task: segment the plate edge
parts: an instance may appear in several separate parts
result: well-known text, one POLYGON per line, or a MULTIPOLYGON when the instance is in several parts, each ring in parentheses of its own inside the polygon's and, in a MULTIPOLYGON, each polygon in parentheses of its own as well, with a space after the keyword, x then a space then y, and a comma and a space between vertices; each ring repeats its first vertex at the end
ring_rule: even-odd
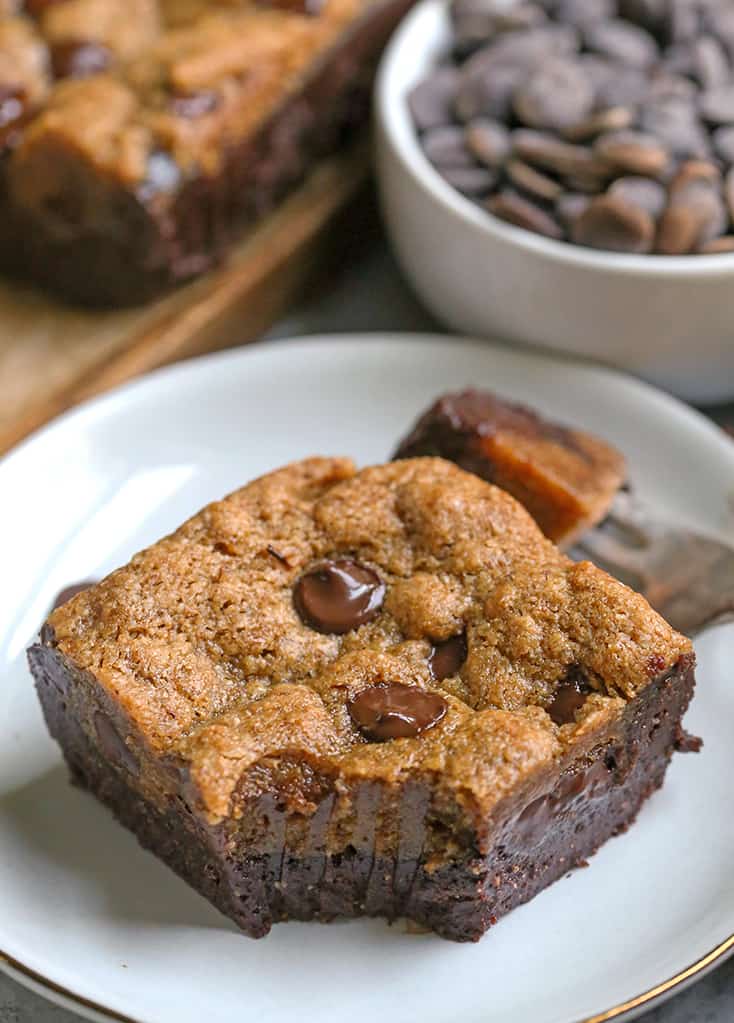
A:
MULTIPOLYGON (((608 1023, 613 1020, 629 1019, 640 1010, 650 1008, 672 996, 678 988, 685 987, 700 975, 704 974, 734 953, 734 933, 706 954, 668 979, 642 993, 599 1013, 576 1020, 576 1023, 608 1023)), ((116 1023, 143 1023, 143 1021, 118 1012, 74 992, 36 972, 0 949, 0 969, 10 976, 17 975, 17 979, 31 989, 38 988, 53 1001, 75 1009, 82 1009, 87 1017, 90 1012, 116 1023)))

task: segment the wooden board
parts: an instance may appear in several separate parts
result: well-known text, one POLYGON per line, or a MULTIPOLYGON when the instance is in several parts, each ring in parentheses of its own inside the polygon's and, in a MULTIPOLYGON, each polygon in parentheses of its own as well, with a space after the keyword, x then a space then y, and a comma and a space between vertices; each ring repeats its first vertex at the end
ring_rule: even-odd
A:
POLYGON ((32 288, 0 281, 0 454, 63 410, 146 371, 184 357, 248 342, 256 338, 289 308, 319 272, 319 268, 334 259, 331 250, 341 242, 332 220, 358 192, 367 177, 369 161, 366 146, 323 163, 281 207, 258 225, 235 250, 224 267, 150 305, 138 309, 104 312, 68 308, 32 288))

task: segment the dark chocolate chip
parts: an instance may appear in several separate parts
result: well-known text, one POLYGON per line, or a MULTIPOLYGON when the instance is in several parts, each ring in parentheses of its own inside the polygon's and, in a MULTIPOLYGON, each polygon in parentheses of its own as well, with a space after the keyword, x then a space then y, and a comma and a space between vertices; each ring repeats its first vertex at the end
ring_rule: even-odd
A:
POLYGON ((440 168, 449 167, 471 167, 476 165, 475 160, 466 143, 464 129, 458 126, 447 125, 428 130, 422 137, 421 142, 424 152, 431 163, 440 168))
POLYGON ((727 231, 729 220, 728 212, 719 188, 705 180, 694 180, 676 190, 660 220, 657 239, 657 251, 669 255, 680 255, 689 253, 727 231))
MULTIPOLYGON (((591 51, 625 65, 637 68, 647 68, 655 62, 659 55, 659 49, 655 38, 643 28, 621 19, 610 19, 591 23, 584 26, 583 38, 587 48, 591 51)), ((623 66, 620 75, 627 70, 623 66)))
POLYGON ((654 176, 662 172, 668 164, 670 153, 666 146, 654 136, 632 131, 619 131, 601 135, 594 144, 594 153, 617 170, 632 175, 654 176))
MULTIPOLYGON (((490 66, 487 72, 483 74, 481 66, 475 71, 471 66, 474 61, 470 61, 466 66, 457 90, 455 102, 455 114, 461 121, 468 122, 478 117, 485 117, 501 120, 508 118, 511 111, 512 99, 516 89, 527 76, 527 71, 522 65, 508 64, 500 64, 495 67, 490 66)), ((473 60, 480 58, 485 54, 480 52, 473 60)))
POLYGON ((715 130, 712 137, 715 151, 717 156, 728 164, 734 164, 734 126, 723 126, 715 130))
POLYGON ((188 119, 196 119, 210 113, 218 107, 220 98, 214 90, 201 90, 196 92, 186 93, 173 93, 170 99, 169 106, 172 113, 176 116, 188 119))
POLYGON ((653 219, 657 219, 666 207, 667 195, 665 187, 659 182, 649 178, 638 176, 627 176, 616 179, 609 188, 609 194, 620 198, 627 204, 638 207, 646 211, 653 219))
POLYGON ((469 123, 466 128, 466 143, 470 151, 478 161, 488 167, 495 169, 500 168, 506 160, 510 152, 509 130, 499 122, 486 118, 477 118, 469 123))
POLYGON ((553 239, 559 239, 563 238, 563 232, 557 221, 540 206, 509 190, 505 189, 487 201, 487 209, 497 217, 513 225, 553 239))
POLYGON ((489 193, 495 186, 497 182, 497 175, 488 168, 480 167, 444 167, 439 170, 442 176, 451 186, 464 195, 471 197, 480 197, 489 193))
POLYGON ((734 83, 724 85, 710 89, 700 95, 700 111, 705 120, 713 124, 734 124, 734 83))
POLYGON ((576 192, 564 192, 558 199, 555 204, 555 211, 558 219, 569 233, 577 219, 581 216, 588 206, 590 199, 588 195, 576 192))
POLYGON ((718 188, 722 186, 722 178, 719 166, 712 161, 700 160, 689 160, 683 162, 677 169, 669 184, 669 189, 671 196, 694 181, 704 182, 718 188))
POLYGON ((556 809, 557 801, 550 792, 531 801, 522 811, 515 822, 515 832, 524 842, 529 844, 539 841, 546 832, 556 809))
POLYGON ((433 646, 429 656, 428 662, 432 677, 437 681, 441 681, 449 677, 456 675, 466 659, 468 651, 466 633, 462 632, 442 642, 438 642, 433 646))
POLYGON ((293 598, 296 609, 302 621, 314 630, 328 634, 344 634, 372 620, 379 612, 385 596, 385 585, 373 570, 351 559, 327 560, 315 566, 299 578, 294 588, 293 598))
POLYGON ((704 158, 709 155, 710 147, 706 133, 692 103, 681 99, 673 98, 646 103, 641 109, 639 115, 641 130, 657 137, 659 141, 666 145, 675 156, 685 157, 704 158))
POLYGON ((615 0, 556 0, 554 14, 559 21, 569 24, 580 26, 590 22, 611 18, 615 12, 615 0))
POLYGON ((113 54, 107 47, 97 41, 77 40, 66 40, 54 44, 51 50, 51 58, 53 73, 56 78, 78 78, 87 77, 105 71, 113 61, 113 54))
POLYGON ((585 141, 606 132, 626 130, 633 124, 635 115, 634 110, 627 106, 616 106, 593 112, 586 118, 565 128, 563 134, 571 141, 585 141))
POLYGON ((559 726, 573 722, 578 711, 584 704, 588 695, 592 692, 591 688, 578 672, 572 671, 558 687, 550 703, 546 709, 553 722, 559 726))
POLYGON ((90 588, 95 585, 95 580, 85 580, 65 587, 59 592, 52 603, 52 611, 66 603, 78 594, 90 588))
POLYGON ((433 72, 413 89, 408 98, 408 105, 415 124, 420 132, 451 123, 453 115, 453 106, 458 86, 459 74, 455 68, 445 67, 433 72))
POLYGON ((631 203, 621 196, 610 193, 592 198, 585 210, 574 223, 572 231, 572 238, 576 243, 594 248, 629 253, 642 253, 650 251, 655 235, 655 224, 650 214, 639 206, 631 203))
POLYGON ((724 48, 718 40, 711 36, 701 36, 692 42, 692 61, 694 73, 704 89, 714 89, 727 84, 731 78, 732 69, 724 48))
POLYGON ((139 767, 136 757, 127 745, 108 716, 101 711, 97 711, 94 716, 94 722, 100 749, 103 755, 111 762, 134 774, 138 773, 139 767))
POLYGON ((534 128, 550 128, 559 130, 585 119, 591 112, 594 101, 594 90, 582 68, 577 62, 569 59, 552 58, 545 61, 514 93, 513 107, 517 116, 524 124, 534 128))
POLYGON ((378 741, 414 737, 438 723, 446 713, 447 703, 439 694, 403 684, 374 685, 360 692, 349 704, 349 712, 354 722, 368 738, 378 741))
POLYGON ((595 156, 590 148, 563 141, 548 133, 518 128, 511 136, 513 154, 528 163, 544 168, 562 176, 579 175, 593 179, 598 191, 609 175, 609 168, 605 163, 595 156))
POLYGON ((544 202, 554 202, 561 194, 563 190, 559 182, 537 170, 522 160, 512 159, 506 164, 505 171, 508 179, 518 190, 544 202))

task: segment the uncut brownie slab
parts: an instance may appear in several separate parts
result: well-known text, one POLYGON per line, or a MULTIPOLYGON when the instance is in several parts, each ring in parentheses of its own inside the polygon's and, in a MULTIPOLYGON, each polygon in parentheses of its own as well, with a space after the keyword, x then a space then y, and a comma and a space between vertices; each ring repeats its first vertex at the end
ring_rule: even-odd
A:
POLYGON ((399 444, 394 457, 439 456, 447 459, 508 491, 528 509, 545 534, 557 544, 567 546, 606 516, 615 495, 626 479, 626 465, 623 456, 609 444, 592 434, 551 421, 525 406, 507 401, 487 391, 470 389, 441 396, 421 415, 409 433, 399 444))
POLYGON ((183 0, 0 0, 0 268, 40 282, 70 300, 95 305, 126 305, 143 301, 215 265, 246 226, 272 208, 321 157, 338 149, 355 128, 364 124, 373 70, 387 36, 413 0, 183 0))
POLYGON ((283 468, 210 505, 175 532, 52 612, 29 656, 46 722, 63 750, 75 781, 91 790, 143 843, 253 937, 263 936, 274 921, 361 916, 408 917, 450 939, 476 941, 497 918, 588 858, 605 840, 630 826, 644 800, 661 785, 673 751, 691 746, 680 724, 694 686, 693 649, 637 595, 589 563, 573 563, 544 538, 526 511, 507 493, 441 459, 406 460, 357 472, 347 459, 314 458, 283 468))

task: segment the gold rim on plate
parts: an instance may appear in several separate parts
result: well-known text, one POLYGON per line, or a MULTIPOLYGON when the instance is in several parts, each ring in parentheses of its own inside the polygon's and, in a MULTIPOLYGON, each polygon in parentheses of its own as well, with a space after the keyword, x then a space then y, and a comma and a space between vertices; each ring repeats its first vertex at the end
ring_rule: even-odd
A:
MULTIPOLYGON (((667 980, 630 999, 599 1014, 583 1018, 575 1023, 608 1023, 613 1020, 620 1020, 629 1013, 646 1006, 650 1008, 665 995, 669 995, 678 987, 686 985, 692 980, 726 958, 734 952, 734 933, 704 956, 667 980)), ((44 977, 0 949, 0 969, 4 965, 48 993, 53 1002, 54 995, 79 1008, 90 1010, 118 1023, 141 1023, 134 1019, 86 998, 44 977)))

